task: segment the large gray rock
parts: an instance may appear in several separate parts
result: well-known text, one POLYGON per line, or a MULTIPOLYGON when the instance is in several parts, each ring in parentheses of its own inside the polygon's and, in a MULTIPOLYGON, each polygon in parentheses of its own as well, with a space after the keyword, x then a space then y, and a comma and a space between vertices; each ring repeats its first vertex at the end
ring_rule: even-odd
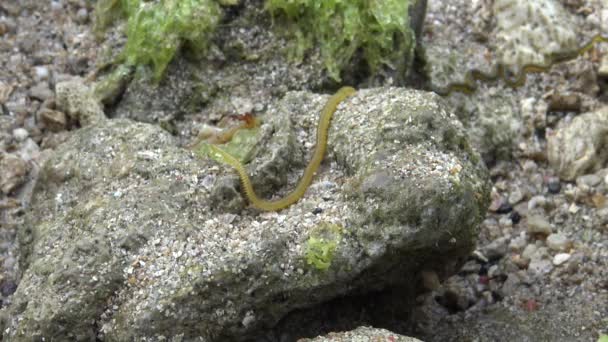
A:
MULTIPOLYGON (((231 167, 195 157, 191 151, 176 147, 174 139, 159 128, 122 119, 103 121, 79 130, 44 163, 27 224, 20 232, 22 278, 11 306, 3 311, 4 338, 11 341, 52 340, 93 340, 97 337, 106 341, 159 340, 163 337, 220 341, 253 338, 299 308, 314 307, 338 297, 402 286, 400 297, 414 299, 421 270, 435 271, 441 278, 454 272, 474 245, 478 227, 488 204, 489 185, 485 168, 469 146, 464 129, 436 95, 397 88, 380 88, 360 91, 340 105, 332 121, 327 159, 302 200, 281 212, 261 213, 237 200, 239 183, 231 167), (219 189, 234 189, 228 197, 216 196, 219 189)), ((289 94, 271 109, 260 131, 260 141, 248 166, 256 184, 268 184, 278 197, 287 192, 299 177, 313 145, 318 114, 328 97, 300 92, 289 94), (275 159, 266 156, 293 151, 293 164, 282 167, 268 167, 275 159), (272 130, 283 138, 273 140, 272 130)))
POLYGON ((320 336, 312 339, 302 339, 297 342, 366 342, 383 341, 406 342, 422 342, 415 338, 399 335, 383 329, 377 329, 370 327, 360 327, 354 330, 345 332, 330 333, 324 336, 320 336))

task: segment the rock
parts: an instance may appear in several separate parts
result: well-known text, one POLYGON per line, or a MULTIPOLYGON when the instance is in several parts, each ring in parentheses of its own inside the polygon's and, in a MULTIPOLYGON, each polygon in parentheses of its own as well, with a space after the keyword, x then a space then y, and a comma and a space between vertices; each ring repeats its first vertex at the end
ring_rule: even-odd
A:
POLYGON ((589 174, 587 175, 583 175, 576 178, 576 182, 577 186, 581 187, 592 188, 598 185, 602 180, 598 175, 593 174, 589 174))
POLYGON ((555 255, 553 259, 553 265, 557 266, 561 265, 570 259, 571 255, 567 253, 559 253, 555 255))
POLYGON ((550 134, 547 134, 547 156, 550 164, 556 171, 562 180, 573 180, 577 177, 586 173, 595 171, 601 168, 606 163, 608 156, 604 148, 608 134, 608 107, 603 107, 594 112, 581 114, 575 117, 570 123, 559 128, 550 134))
POLYGON ((536 258, 532 258, 528 266, 528 272, 532 275, 536 276, 546 274, 550 272, 553 268, 551 261, 544 259, 536 258))
POLYGON ((544 216, 538 215, 532 215, 527 218, 527 230, 529 234, 538 234, 547 235, 551 234, 553 230, 552 225, 548 222, 544 216))
POLYGON ((76 14, 76 21, 81 24, 85 24, 88 20, 89 16, 87 9, 84 7, 83 7, 79 9, 76 14))
POLYGON ((27 163, 24 160, 13 154, 0 154, 0 191, 4 194, 8 194, 24 183, 29 168, 27 163))
POLYGON ((518 236, 512 239, 511 240, 509 244, 509 249, 512 251, 518 252, 523 250, 526 247, 527 243, 527 236, 525 232, 520 232, 522 233, 518 236))
POLYGON ((569 248, 570 244, 570 242, 568 238, 564 235, 560 233, 555 233, 551 234, 547 237, 546 242, 547 246, 552 250, 557 251, 565 251, 569 248))
POLYGON ((524 249, 521 256, 524 259, 530 260, 534 254, 538 249, 538 247, 534 244, 528 244, 524 249))
POLYGON ((77 78, 72 80, 60 82, 56 86, 56 99, 58 109, 68 115, 82 126, 86 126, 98 123, 106 119, 101 105, 94 97, 91 90, 84 83, 81 79, 77 78))
POLYGON ((66 115, 62 112, 46 108, 42 108, 38 113, 39 120, 43 123, 45 127, 51 131, 56 132, 61 131, 66 129, 67 121, 66 115))
POLYGON ((50 89, 47 81, 43 81, 39 82, 29 90, 29 96, 33 98, 37 99, 43 102, 47 100, 52 98, 54 94, 53 93, 51 89, 50 89))
POLYGON ((39 81, 41 81, 48 80, 50 72, 49 71, 48 67, 44 66, 38 66, 34 67, 34 78, 39 81))
POLYGON ((513 66, 522 66, 526 64, 545 64, 550 61, 549 56, 553 53, 560 51, 570 51, 578 48, 578 39, 576 26, 571 16, 557 0, 540 0, 531 2, 524 0, 498 0, 493 2, 493 9, 496 20, 496 36, 499 55, 502 63, 513 66))
POLYGON ((602 55, 600 62, 600 64, 598 70, 598 75, 603 78, 608 78, 608 56, 606 55, 602 55))
POLYGON ((9 85, 1 81, 0 82, 0 105, 4 105, 8 100, 14 88, 12 85, 9 85))
POLYGON ((299 339, 298 342, 372 342, 380 341, 403 342, 422 342, 414 337, 408 337, 393 333, 387 330, 368 327, 360 327, 354 330, 346 332, 333 332, 326 335, 310 339, 309 338, 299 339))
POLYGON ((481 251, 489 260, 496 260, 502 258, 507 252, 508 243, 509 237, 502 237, 493 241, 489 244, 483 247, 481 251))
MULTIPOLYGON (((279 322, 288 322, 297 309, 311 310, 327 303, 346 321, 361 314, 361 310, 348 311, 349 303, 338 305, 331 301, 345 296, 399 288, 386 301, 387 310, 411 311, 416 294, 415 281, 423 270, 434 272, 442 278, 457 271, 475 243, 481 221, 486 212, 489 195, 488 175, 478 155, 468 146, 467 132, 434 94, 397 88, 363 89, 340 105, 330 126, 328 155, 334 161, 318 172, 303 199, 283 211, 264 213, 242 207, 238 212, 225 211, 212 195, 215 188, 234 189, 240 197, 239 182, 232 168, 209 159, 195 158, 191 151, 178 147, 173 138, 158 127, 124 119, 104 120, 75 131, 42 165, 36 190, 23 228, 19 230, 21 282, 4 317, 4 340, 19 341, 35 336, 52 336, 58 340, 88 340, 96 338, 113 341, 169 338, 227 340, 254 338, 279 322), (368 182, 381 172, 387 175, 388 182, 368 182), (331 181, 336 187, 318 186, 331 181), (313 208, 324 209, 314 216, 313 208)), ((318 115, 328 97, 295 91, 270 108, 265 126, 290 121, 303 141, 294 139, 286 127, 261 127, 262 138, 246 166, 258 184, 272 184, 273 180, 298 178, 304 163, 296 163, 261 174, 251 173, 278 150, 288 154, 291 145, 301 148, 313 142, 318 115)), ((292 324, 303 325, 310 321, 327 324, 319 315, 310 315, 306 320, 293 318, 292 324)), ((277 197, 287 192, 288 186, 269 186, 277 197)))
POLYGON ((13 130, 13 136, 16 141, 21 142, 28 138, 29 134, 29 133, 26 129, 22 128, 17 128, 13 130))

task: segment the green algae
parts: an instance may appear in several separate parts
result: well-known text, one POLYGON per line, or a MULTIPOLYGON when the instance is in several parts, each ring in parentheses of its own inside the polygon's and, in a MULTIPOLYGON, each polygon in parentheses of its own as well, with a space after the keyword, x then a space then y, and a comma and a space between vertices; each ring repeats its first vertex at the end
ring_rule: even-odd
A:
POLYGON ((411 62, 415 45, 415 36, 410 27, 408 12, 411 2, 402 0, 371 1, 363 0, 327 0, 323 1, 311 0, 267 0, 266 7, 275 17, 284 16, 291 25, 287 24, 296 41, 292 56, 298 60, 302 60, 305 53, 317 44, 326 68, 331 77, 339 82, 341 69, 349 63, 357 52, 361 52, 372 73, 376 72, 383 64, 404 71, 411 62))
POLYGON ((181 47, 187 46, 198 55, 204 53, 208 46, 209 38, 216 28, 222 16, 222 11, 219 4, 213 0, 168 0, 149 2, 142 0, 100 0, 97 5, 96 16, 98 29, 103 29, 119 17, 127 17, 127 24, 126 28, 127 40, 122 57, 128 65, 140 66, 145 65, 153 67, 154 80, 160 80, 167 66, 181 47))
POLYGON ((336 224, 322 223, 314 229, 306 242, 305 257, 307 264, 313 266, 316 270, 325 271, 330 267, 338 244, 342 236, 343 228, 336 224))

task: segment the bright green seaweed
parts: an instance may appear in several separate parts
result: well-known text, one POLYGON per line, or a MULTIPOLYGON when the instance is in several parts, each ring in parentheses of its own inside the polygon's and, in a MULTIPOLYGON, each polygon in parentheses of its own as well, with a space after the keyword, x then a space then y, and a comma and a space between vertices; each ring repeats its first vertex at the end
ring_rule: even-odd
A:
POLYGON ((119 16, 125 16, 127 20, 127 41, 123 52, 123 56, 127 64, 136 66, 145 65, 153 66, 155 80, 159 80, 178 49, 185 45, 200 54, 206 50, 210 36, 215 30, 222 16, 222 11, 218 2, 214 0, 165 0, 150 2, 139 0, 98 0, 96 12, 97 24, 99 29, 103 29, 119 16))
MULTIPOLYGON (((359 50, 373 74, 382 65, 388 65, 404 72, 412 60, 415 43, 414 34, 410 28, 408 11, 411 1, 403 0, 370 1, 364 0, 266 0, 265 7, 276 19, 283 18, 288 20, 275 22, 277 31, 285 31, 284 24, 293 36, 296 49, 293 57, 300 59, 314 46, 318 45, 326 68, 332 78, 339 81, 341 71, 353 58, 359 50)), ((96 10, 96 28, 99 33, 118 18, 127 18, 127 40, 122 56, 130 66, 148 65, 153 68, 155 79, 159 80, 178 49, 185 45, 199 55, 205 53, 209 40, 223 16, 222 6, 235 4, 235 0, 98 0, 96 10)))
POLYGON ((284 15, 292 25, 288 27, 296 39, 295 58, 301 60, 306 52, 318 44, 325 65, 331 77, 339 81, 341 69, 350 61, 359 49, 373 74, 382 65, 389 65, 403 72, 410 63, 415 45, 415 36, 410 27, 408 11, 412 2, 407 0, 389 0, 379 1, 357 0, 266 0, 266 8, 275 16, 284 15))

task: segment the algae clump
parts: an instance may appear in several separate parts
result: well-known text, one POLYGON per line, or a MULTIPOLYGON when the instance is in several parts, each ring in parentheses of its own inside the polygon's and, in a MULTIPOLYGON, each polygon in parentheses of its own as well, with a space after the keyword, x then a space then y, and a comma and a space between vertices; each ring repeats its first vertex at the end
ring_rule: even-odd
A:
POLYGON ((331 265, 337 246, 341 239, 343 228, 334 224, 322 223, 313 231, 306 242, 305 257, 307 264, 312 266, 318 270, 324 271, 328 269, 331 265))
POLYGON ((372 73, 376 73, 381 65, 387 65, 400 71, 405 71, 412 61, 415 45, 415 33, 411 30, 408 11, 412 2, 407 0, 387 0, 383 1, 351 0, 347 1, 339 0, 267 0, 266 7, 274 16, 284 15, 288 20, 289 32, 295 36, 296 40, 294 57, 298 60, 302 60, 305 53, 315 45, 319 46, 321 56, 329 74, 334 80, 339 81, 341 69, 349 63, 355 54, 360 51, 372 73))
POLYGON ((159 80, 178 49, 185 45, 196 53, 201 54, 207 49, 210 35, 214 32, 222 16, 222 11, 219 4, 214 0, 164 0, 158 1, 130 0, 100 0, 97 5, 96 12, 98 30, 106 27, 118 17, 127 17, 127 23, 126 32, 127 40, 122 57, 126 60, 126 64, 135 66, 148 65, 154 69, 154 79, 159 80))

